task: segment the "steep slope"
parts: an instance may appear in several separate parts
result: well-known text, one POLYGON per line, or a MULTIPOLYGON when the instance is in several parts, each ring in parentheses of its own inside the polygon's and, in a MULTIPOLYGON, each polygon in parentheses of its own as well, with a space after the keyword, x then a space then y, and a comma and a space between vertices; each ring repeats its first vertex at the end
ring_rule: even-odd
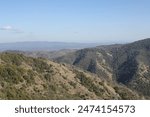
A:
POLYGON ((105 50, 97 48, 89 48, 85 49, 79 50, 73 53, 68 54, 65 56, 60 57, 54 60, 58 62, 63 62, 74 65, 80 68, 84 68, 82 69, 89 71, 93 73, 96 73, 97 75, 106 79, 112 79, 113 75, 113 71, 111 70, 113 70, 111 66, 111 62, 113 58, 112 59, 112 54, 108 52, 105 51, 105 50))
POLYGON ((120 85, 113 83, 107 81, 94 75, 87 72, 84 72, 78 69, 64 64, 60 64, 44 59, 40 59, 28 57, 23 56, 25 55, 19 54, 10 53, 6 52, 8 53, 1 53, 0 56, 0 99, 140 99, 144 97, 140 96, 136 93, 122 85, 120 85))
POLYGON ((132 89, 137 91, 148 97, 150 97, 150 59, 150 39, 145 39, 140 41, 139 41, 128 44, 120 45, 116 45, 100 46, 95 48, 83 49, 56 59, 57 62, 63 62, 71 64, 77 66, 93 73, 95 73, 100 77, 111 80, 116 81, 125 85, 132 89))
POLYGON ((116 75, 117 81, 122 83, 133 89, 137 90, 137 91, 142 93, 146 96, 150 96, 150 59, 150 39, 146 39, 144 40, 139 41, 129 44, 127 44, 117 49, 113 50, 113 54, 114 58, 113 60, 114 72, 116 75))

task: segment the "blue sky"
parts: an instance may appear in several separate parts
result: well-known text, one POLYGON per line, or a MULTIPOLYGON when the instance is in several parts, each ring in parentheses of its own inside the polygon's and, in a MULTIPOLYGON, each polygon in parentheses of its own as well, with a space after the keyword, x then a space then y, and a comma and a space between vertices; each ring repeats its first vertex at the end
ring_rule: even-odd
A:
POLYGON ((120 43, 129 42, 141 39, 150 37, 150 0, 0 0, 0 43, 8 42, 33 41, 48 41, 67 42, 71 42, 102 43, 120 43))

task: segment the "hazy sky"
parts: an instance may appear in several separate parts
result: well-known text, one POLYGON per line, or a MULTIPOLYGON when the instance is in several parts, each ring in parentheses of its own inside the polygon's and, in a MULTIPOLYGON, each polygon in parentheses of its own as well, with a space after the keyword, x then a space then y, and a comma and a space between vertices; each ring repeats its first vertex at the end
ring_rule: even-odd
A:
POLYGON ((98 42, 102 43, 123 42, 127 42, 141 39, 150 37, 150 0, 0 0, 0 43, 7 42, 30 41, 48 41, 71 42, 98 42))

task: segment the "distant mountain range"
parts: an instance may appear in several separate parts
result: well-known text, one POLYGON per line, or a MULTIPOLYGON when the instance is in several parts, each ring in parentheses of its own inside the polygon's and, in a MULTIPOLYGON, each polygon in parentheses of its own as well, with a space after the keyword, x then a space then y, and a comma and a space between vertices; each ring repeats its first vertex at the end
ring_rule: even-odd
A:
POLYGON ((73 43, 57 42, 40 42, 36 41, 38 42, 24 42, 8 43, 0 43, 0 51, 13 50, 28 51, 52 51, 64 49, 79 49, 91 47, 94 47, 100 44, 96 43, 73 43))

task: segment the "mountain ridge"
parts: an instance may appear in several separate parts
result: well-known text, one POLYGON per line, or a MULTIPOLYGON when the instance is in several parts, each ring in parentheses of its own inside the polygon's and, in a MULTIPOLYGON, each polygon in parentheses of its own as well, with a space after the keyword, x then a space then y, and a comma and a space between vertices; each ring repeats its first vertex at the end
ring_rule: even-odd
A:
POLYGON ((0 54, 0 99, 37 99, 91 99, 144 99, 144 97, 126 87, 125 86, 110 82, 107 81, 103 78, 98 77, 96 74, 92 74, 82 70, 80 70, 72 66, 65 64, 60 64, 50 61, 46 59, 27 57, 22 54, 18 54, 6 52, 0 54))
POLYGON ((59 62, 63 62, 74 65, 83 69, 97 74, 99 77, 102 76, 109 80, 118 81, 116 82, 121 83, 132 89, 133 89, 149 97, 150 95, 149 89, 150 87, 150 59, 149 61, 150 53, 150 38, 146 38, 148 39, 141 40, 131 43, 118 45, 98 46, 99 47, 85 49, 79 50, 73 53, 55 59, 55 61, 59 62))
POLYGON ((119 44, 98 46, 93 48, 87 48, 79 50, 75 50, 62 53, 58 51, 53 53, 46 52, 42 55, 43 52, 37 53, 33 56, 34 52, 28 53, 20 51, 9 51, 0 53, 0 98, 3 99, 150 99, 150 58, 150 39, 146 39, 126 44, 119 44), (61 53, 62 56, 57 56, 61 53))

